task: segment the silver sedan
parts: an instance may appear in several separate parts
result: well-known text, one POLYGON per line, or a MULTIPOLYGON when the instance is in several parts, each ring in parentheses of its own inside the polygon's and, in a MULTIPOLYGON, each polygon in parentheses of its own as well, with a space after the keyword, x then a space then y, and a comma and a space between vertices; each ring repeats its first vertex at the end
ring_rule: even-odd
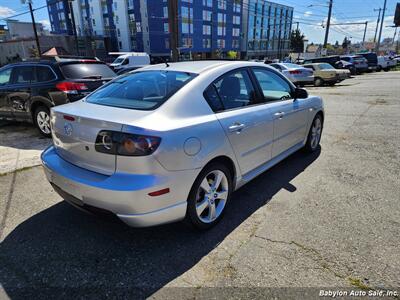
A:
POLYGON ((299 86, 305 85, 308 84, 314 84, 314 76, 313 71, 302 66, 296 64, 290 63, 274 63, 270 65, 279 71, 284 75, 293 83, 299 86))
POLYGON ((54 144, 42 153, 42 160, 47 178, 59 194, 72 205, 85 210, 103 210, 112 213, 131 226, 144 227, 186 219, 198 228, 207 229, 220 220, 233 192, 302 147, 312 152, 318 149, 323 126, 324 114, 322 98, 315 96, 309 96, 305 90, 297 88, 288 80, 273 68, 253 62, 200 61, 152 65, 121 76, 110 82, 80 101, 52 108, 51 115, 52 136, 54 144))

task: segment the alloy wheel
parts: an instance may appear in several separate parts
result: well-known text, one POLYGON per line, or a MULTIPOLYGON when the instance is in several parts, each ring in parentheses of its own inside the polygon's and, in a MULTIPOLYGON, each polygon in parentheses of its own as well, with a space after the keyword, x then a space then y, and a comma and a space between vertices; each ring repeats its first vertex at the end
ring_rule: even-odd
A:
POLYGON ((228 198, 229 188, 229 182, 226 176, 223 171, 217 170, 213 170, 206 175, 203 179, 198 189, 196 196, 196 210, 197 216, 202 222, 206 223, 210 223, 216 220, 220 216, 223 211, 226 204, 228 198))
POLYGON ((40 130, 45 134, 49 134, 51 133, 50 122, 50 117, 48 113, 44 111, 39 111, 36 118, 37 124, 40 130))
POLYGON ((315 149, 318 145, 320 140, 322 129, 322 125, 321 120, 318 116, 314 121, 311 130, 311 142, 310 144, 312 149, 315 149))

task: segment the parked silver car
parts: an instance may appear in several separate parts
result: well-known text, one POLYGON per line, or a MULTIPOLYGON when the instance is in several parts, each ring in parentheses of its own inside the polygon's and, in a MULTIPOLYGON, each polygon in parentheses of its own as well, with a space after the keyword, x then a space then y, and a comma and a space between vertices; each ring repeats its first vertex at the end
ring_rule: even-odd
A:
POLYGON ((215 61, 199 61, 153 65, 121 76, 110 82, 80 101, 53 108, 51 114, 51 122, 54 145, 46 149, 41 156, 47 178, 61 196, 70 203, 83 209, 97 208, 111 212, 131 226, 148 226, 186 219, 200 229, 209 228, 221 218, 233 192, 289 155, 302 148, 312 151, 318 150, 324 119, 323 103, 321 97, 309 96, 305 90, 297 88, 273 68, 253 62, 215 61))
POLYGON ((314 75, 312 70, 305 68, 302 66, 296 64, 290 63, 273 63, 269 65, 280 71, 283 75, 285 75, 293 84, 301 86, 307 84, 314 84, 314 75))

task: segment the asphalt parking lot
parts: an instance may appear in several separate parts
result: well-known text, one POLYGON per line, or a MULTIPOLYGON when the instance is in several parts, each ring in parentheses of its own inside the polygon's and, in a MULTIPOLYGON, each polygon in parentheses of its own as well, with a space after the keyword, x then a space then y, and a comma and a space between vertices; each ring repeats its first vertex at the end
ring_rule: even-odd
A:
POLYGON ((35 129, 25 124, 0 124, 0 212, 0 298, 24 298, 58 294, 65 297, 109 295, 162 298, 171 293, 186 298, 201 296, 205 287, 226 287, 225 292, 230 293, 229 287, 280 287, 367 288, 400 288, 400 72, 368 74, 347 80, 334 87, 309 88, 310 93, 324 97, 326 111, 324 131, 319 152, 309 155, 300 152, 296 153, 236 192, 223 220, 213 229, 202 233, 194 232, 180 223, 145 229, 133 229, 115 221, 88 215, 65 204, 46 181, 42 168, 38 165, 40 151, 51 142, 41 138, 35 129))

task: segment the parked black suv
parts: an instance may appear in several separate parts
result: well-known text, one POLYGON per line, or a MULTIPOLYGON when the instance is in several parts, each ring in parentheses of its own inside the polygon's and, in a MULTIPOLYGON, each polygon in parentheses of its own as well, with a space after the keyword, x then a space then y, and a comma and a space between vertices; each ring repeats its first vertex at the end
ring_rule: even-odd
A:
POLYGON ((95 58, 59 57, 61 56, 53 57, 43 58, 39 60, 10 64, 0 68, 0 119, 23 121, 31 122, 36 125, 40 132, 46 136, 50 136, 51 132, 50 125, 50 107, 76 101, 82 98, 116 76, 116 74, 104 63, 95 58))

